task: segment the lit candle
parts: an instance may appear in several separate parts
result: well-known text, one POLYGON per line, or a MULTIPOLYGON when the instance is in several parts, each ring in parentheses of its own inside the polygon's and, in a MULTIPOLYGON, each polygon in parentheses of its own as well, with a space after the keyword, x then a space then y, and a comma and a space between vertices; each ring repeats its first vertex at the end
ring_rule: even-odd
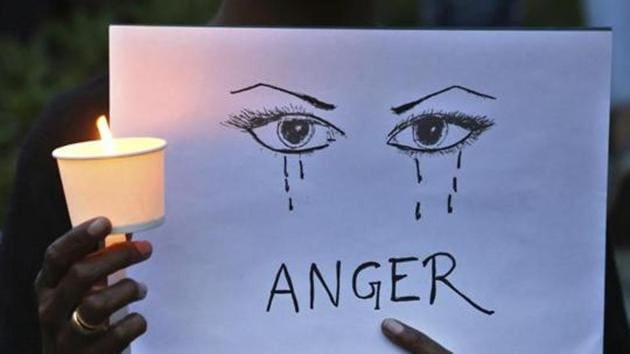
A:
POLYGON ((113 138, 105 117, 101 115, 96 122, 102 140, 87 141, 56 148, 52 154, 57 160, 70 217, 73 227, 96 216, 104 216, 110 219, 113 226, 112 233, 130 233, 148 229, 161 225, 164 220, 164 153, 166 142, 159 138, 142 137, 113 138))

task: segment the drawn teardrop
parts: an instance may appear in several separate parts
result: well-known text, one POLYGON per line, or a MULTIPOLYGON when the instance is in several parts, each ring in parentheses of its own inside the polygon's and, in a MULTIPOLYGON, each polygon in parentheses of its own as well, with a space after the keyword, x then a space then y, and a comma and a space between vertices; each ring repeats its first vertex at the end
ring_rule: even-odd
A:
MULTIPOLYGON (((289 175, 288 170, 288 164, 287 157, 283 155, 283 167, 284 185, 285 194, 286 192, 288 196, 290 191, 289 175)), ((289 211, 293 211, 293 202, 291 197, 289 196, 288 201, 289 207, 289 211)))
POLYGON ((420 202, 416 202, 415 213, 415 218, 416 220, 420 220, 422 216, 421 211, 421 204, 420 202))
POLYGON ((423 178, 422 173, 421 175, 420 164, 418 158, 414 158, 416 171, 417 183, 419 184, 422 182, 423 178))

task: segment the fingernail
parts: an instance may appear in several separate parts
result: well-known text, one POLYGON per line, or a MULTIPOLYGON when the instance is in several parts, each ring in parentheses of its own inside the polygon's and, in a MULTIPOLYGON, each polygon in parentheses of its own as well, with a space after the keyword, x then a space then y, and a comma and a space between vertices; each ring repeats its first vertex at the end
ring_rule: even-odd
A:
POLYGON ((135 245, 136 249, 140 252, 142 256, 146 257, 150 255, 152 252, 152 248, 151 244, 147 241, 139 241, 135 243, 135 245))
POLYGON ((382 324, 383 328, 387 331, 395 335, 399 335, 403 333, 404 332, 404 328, 402 324, 396 320, 392 319, 385 319, 382 324))
POLYGON ((143 299, 146 297, 148 290, 148 288, 146 284, 142 283, 138 283, 138 297, 139 299, 143 299))
POLYGON ((91 222, 87 229, 87 233, 91 235, 92 236, 98 236, 102 235, 106 233, 109 226, 109 221, 104 218, 100 217, 95 219, 95 220, 91 222))

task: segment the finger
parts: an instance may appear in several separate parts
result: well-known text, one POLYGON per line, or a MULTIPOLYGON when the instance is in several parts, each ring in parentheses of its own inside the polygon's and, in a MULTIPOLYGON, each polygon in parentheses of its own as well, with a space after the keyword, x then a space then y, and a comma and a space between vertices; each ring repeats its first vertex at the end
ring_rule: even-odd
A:
POLYGON ((103 336, 101 336, 90 351, 96 353, 118 353, 124 350, 130 343, 141 335, 146 332, 147 328, 146 320, 140 314, 134 313, 129 315, 128 315, 105 332, 103 336))
MULTIPOLYGON (((121 243, 128 241, 131 241, 130 232, 125 234, 111 234, 106 237, 104 241, 99 248, 104 248, 112 246, 116 244, 121 243)), ((96 282, 92 288, 92 290, 97 290, 102 289, 108 286, 109 281, 111 285, 111 282, 115 280, 119 280, 119 277, 115 276, 111 279, 108 277, 102 279, 96 282)))
POLYGON ((71 324, 70 320, 68 320, 63 326, 54 340, 54 345, 50 346, 56 349, 56 353, 87 353, 87 351, 81 349, 86 347, 95 342, 97 336, 102 335, 97 333, 93 335, 88 335, 81 333, 71 324))
POLYGON ((450 354, 451 352, 444 348, 439 344, 421 332, 395 319, 385 319, 382 323, 381 327, 382 331, 388 339, 398 346, 414 354, 450 354))
POLYGON ((103 217, 99 217, 88 221, 72 229, 67 233, 53 242, 47 249, 44 258, 42 268, 36 279, 35 284, 36 288, 51 287, 55 287, 72 264, 95 250, 100 242, 111 232, 111 224, 109 220, 103 217))
POLYGON ((131 303, 145 298, 147 293, 147 289, 146 285, 137 282, 131 279, 123 279, 115 284, 103 289, 90 294, 83 299, 77 310, 81 318, 88 324, 96 326, 106 321, 114 312, 131 303))
POLYGON ((54 309, 56 318, 61 318, 68 317, 71 312, 79 305, 80 301, 91 287, 99 280, 114 272, 145 260, 149 258, 152 251, 152 247, 148 241, 138 241, 120 243, 98 251, 83 260, 72 265, 65 276, 61 280, 56 290, 56 295, 53 299, 50 308, 54 309))

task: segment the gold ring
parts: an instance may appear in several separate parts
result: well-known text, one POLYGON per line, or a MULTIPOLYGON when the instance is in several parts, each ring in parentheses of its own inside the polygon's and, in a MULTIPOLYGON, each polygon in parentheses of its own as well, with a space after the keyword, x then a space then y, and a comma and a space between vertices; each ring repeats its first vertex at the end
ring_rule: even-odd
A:
POLYGON ((91 335, 102 332, 108 329, 108 325, 106 323, 102 323, 98 325, 92 325, 85 322, 80 316, 77 309, 75 309, 72 314, 71 319, 71 324, 73 328, 81 334, 86 335, 91 335))

